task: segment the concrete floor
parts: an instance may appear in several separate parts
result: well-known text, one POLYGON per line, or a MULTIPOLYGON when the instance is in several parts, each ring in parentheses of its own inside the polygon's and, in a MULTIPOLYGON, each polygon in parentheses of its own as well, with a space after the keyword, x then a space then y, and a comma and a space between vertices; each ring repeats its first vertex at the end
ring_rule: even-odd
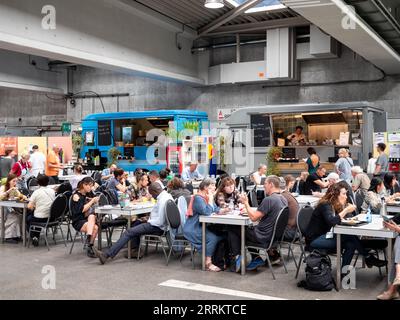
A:
MULTIPOLYGON (((42 244, 38 247, 25 248, 20 244, 0 244, 0 299, 38 299, 42 300, 51 299, 127 299, 156 300, 160 299, 175 300, 201 300, 205 299, 216 300, 245 299, 249 297, 237 292, 237 296, 215 293, 195 291, 179 288, 160 286, 163 282, 170 280, 176 280, 240 291, 283 299, 332 300, 374 299, 386 286, 386 277, 383 281, 379 276, 378 269, 357 269, 357 289, 326 292, 312 292, 296 286, 298 280, 294 279, 295 269, 293 261, 288 264, 289 275, 284 273, 283 267, 275 266, 277 281, 273 280, 267 268, 260 268, 255 272, 249 272, 244 276, 230 272, 224 272, 214 273, 201 271, 201 257, 196 255, 196 270, 191 269, 190 255, 186 255, 181 264, 177 258, 172 258, 169 266, 165 266, 165 260, 161 252, 155 253, 153 249, 149 249, 149 255, 139 261, 135 260, 129 261, 124 257, 125 250, 121 251, 117 258, 103 266, 99 264, 98 259, 90 259, 84 254, 81 243, 76 243, 72 255, 68 255, 70 243, 66 249, 61 241, 56 245, 50 241, 51 250, 47 251, 46 247, 42 244), (56 274, 56 289, 48 290, 42 288, 42 280, 47 275, 42 273, 43 266, 54 266, 56 274)), ((304 279, 304 267, 298 279, 304 279)))

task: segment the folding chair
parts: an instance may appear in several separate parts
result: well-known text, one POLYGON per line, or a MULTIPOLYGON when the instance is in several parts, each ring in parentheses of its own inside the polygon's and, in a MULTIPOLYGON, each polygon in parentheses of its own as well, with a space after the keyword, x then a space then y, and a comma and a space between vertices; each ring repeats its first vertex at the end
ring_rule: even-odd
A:
MULTIPOLYGON (((266 259, 267 263, 272 275, 273 279, 276 280, 275 275, 273 271, 271 262, 268 253, 269 250, 273 248, 274 245, 278 245, 278 248, 280 248, 280 244, 282 240, 288 221, 289 217, 289 211, 288 207, 284 207, 278 214, 277 218, 275 222, 272 236, 270 242, 263 245, 259 243, 254 243, 248 242, 246 245, 246 250, 251 249, 261 251, 265 251, 266 259)), ((282 259, 284 267, 286 273, 288 273, 284 259, 282 259)))

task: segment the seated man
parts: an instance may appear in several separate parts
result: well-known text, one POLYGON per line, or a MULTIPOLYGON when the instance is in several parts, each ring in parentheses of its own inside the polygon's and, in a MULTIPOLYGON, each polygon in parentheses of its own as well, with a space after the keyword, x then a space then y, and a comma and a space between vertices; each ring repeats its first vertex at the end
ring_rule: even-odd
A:
POLYGON ((261 179, 266 177, 267 167, 265 164, 261 164, 258 168, 258 170, 252 174, 251 175, 250 177, 253 182, 258 185, 262 184, 261 183, 261 179))
POLYGON ((281 183, 280 187, 282 196, 284 196, 288 202, 289 214, 288 224, 284 235, 284 239, 290 241, 294 239, 296 235, 297 223, 297 215, 299 211, 299 204, 294 196, 290 192, 294 179, 292 176, 289 175, 284 178, 280 178, 281 183))
POLYGON ((157 184, 163 189, 165 189, 166 188, 160 178, 160 174, 156 170, 152 170, 149 174, 149 178, 151 185, 153 184, 157 184))
POLYGON ((118 167, 114 164, 113 164, 109 167, 111 168, 107 168, 102 171, 102 175, 101 179, 103 183, 104 183, 108 181, 113 177, 114 177, 114 172, 117 168, 118 167))
POLYGON ((315 173, 311 174, 308 176, 304 185, 304 194, 307 195, 312 195, 314 191, 315 192, 322 192, 322 189, 327 188, 329 184, 329 182, 325 182, 321 180, 325 175, 326 174, 326 170, 324 167, 320 166, 321 167, 318 167, 315 173))
MULTIPOLYGON (((328 188, 332 185, 338 183, 340 180, 340 178, 338 174, 334 172, 328 174, 327 179, 328 184, 327 188, 328 188)), ((324 193, 316 191, 311 193, 313 194, 312 195, 316 197, 321 198, 324 196, 324 193)))
POLYGON ((101 252, 94 248, 93 249, 98 257, 101 264, 105 264, 109 258, 114 258, 118 253, 130 240, 132 241, 133 255, 137 254, 140 242, 141 235, 162 235, 167 227, 166 217, 164 212, 166 204, 168 200, 173 200, 172 196, 167 191, 163 190, 159 184, 155 183, 149 187, 149 192, 157 201, 156 205, 153 208, 147 223, 141 223, 127 230, 113 246, 105 252, 101 252))
MULTIPOLYGON (((275 223, 279 213, 282 209, 288 206, 288 202, 281 194, 279 177, 275 176, 270 176, 266 178, 264 186, 265 192, 267 196, 263 201, 259 207, 255 210, 249 205, 247 194, 241 195, 241 200, 245 207, 249 217, 253 222, 260 221, 255 227, 249 227, 246 229, 245 236, 246 241, 253 243, 257 243, 264 247, 271 239, 275 223)), ((235 226, 228 229, 228 241, 231 249, 231 253, 235 258, 235 266, 236 272, 239 272, 241 267, 241 235, 240 228, 235 226)), ((262 258, 253 254, 253 259, 247 267, 248 270, 254 270, 258 267, 265 264, 262 258)))
POLYGON ((191 162, 189 166, 185 168, 182 172, 182 179, 186 182, 196 179, 203 179, 202 175, 201 175, 197 169, 198 168, 198 164, 195 162, 191 162))

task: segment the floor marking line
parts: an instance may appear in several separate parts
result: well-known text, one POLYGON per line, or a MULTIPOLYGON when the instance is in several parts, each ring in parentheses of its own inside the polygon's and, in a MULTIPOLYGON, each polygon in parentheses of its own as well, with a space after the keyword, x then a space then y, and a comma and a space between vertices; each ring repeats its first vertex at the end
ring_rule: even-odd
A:
POLYGON ((257 294, 249 292, 234 290, 213 286, 199 284, 190 282, 182 281, 172 279, 161 283, 158 285, 161 286, 185 289, 189 290, 205 292, 232 296, 241 297, 260 300, 287 300, 285 299, 279 298, 265 295, 257 294))

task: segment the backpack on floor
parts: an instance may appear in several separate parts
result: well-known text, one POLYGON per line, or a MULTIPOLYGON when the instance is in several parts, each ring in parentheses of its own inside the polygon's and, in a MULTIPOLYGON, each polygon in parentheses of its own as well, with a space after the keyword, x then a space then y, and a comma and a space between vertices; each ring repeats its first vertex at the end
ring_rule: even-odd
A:
POLYGON ((298 287, 302 287, 309 290, 314 291, 331 291, 335 286, 334 278, 332 276, 332 268, 331 261, 328 255, 322 253, 317 250, 313 250, 310 254, 305 260, 306 265, 305 269, 306 275, 306 279, 298 283, 298 287))

